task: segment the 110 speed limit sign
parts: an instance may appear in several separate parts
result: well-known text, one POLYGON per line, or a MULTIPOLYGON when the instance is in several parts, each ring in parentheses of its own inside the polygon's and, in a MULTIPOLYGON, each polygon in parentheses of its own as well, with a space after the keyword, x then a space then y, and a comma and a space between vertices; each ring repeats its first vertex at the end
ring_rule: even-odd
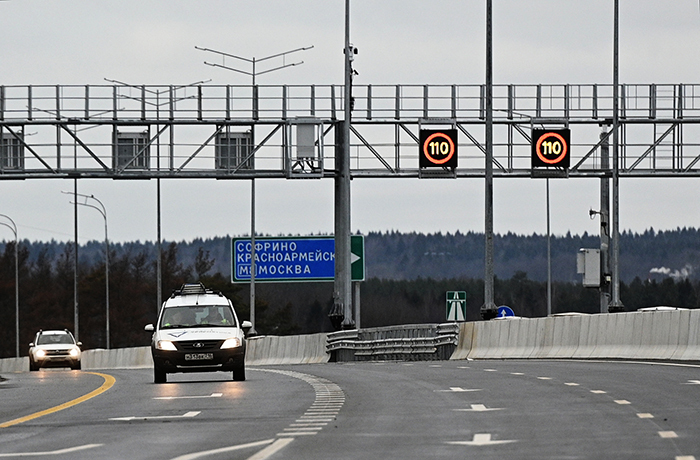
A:
POLYGON ((420 130, 419 145, 419 164, 420 168, 436 167, 453 168, 457 167, 457 129, 447 129, 445 130, 420 130))
POLYGON ((532 143, 531 164, 533 168, 538 167, 551 167, 568 168, 570 165, 570 129, 564 129, 548 130, 544 129, 532 129, 532 143))

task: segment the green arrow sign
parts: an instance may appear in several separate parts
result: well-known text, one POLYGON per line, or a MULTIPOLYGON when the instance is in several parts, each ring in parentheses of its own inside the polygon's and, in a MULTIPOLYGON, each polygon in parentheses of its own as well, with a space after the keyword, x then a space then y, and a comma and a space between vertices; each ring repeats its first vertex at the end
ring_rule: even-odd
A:
POLYGON ((351 249, 351 281, 365 281, 365 270, 364 247, 364 235, 352 235, 350 243, 351 249))

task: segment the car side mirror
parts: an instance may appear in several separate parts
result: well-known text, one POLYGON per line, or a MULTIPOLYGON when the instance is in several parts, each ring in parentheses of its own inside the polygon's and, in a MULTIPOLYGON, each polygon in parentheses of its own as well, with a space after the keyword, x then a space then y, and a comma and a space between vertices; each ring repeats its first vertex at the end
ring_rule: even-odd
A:
POLYGON ((250 330, 252 327, 252 323, 249 321, 244 321, 241 323, 241 327, 246 335, 247 335, 250 330))
POLYGON ((80 348, 82 348, 83 345, 82 342, 79 341, 75 344, 80 348))
POLYGON ((148 332, 153 332, 154 330, 154 325, 152 324, 147 324, 144 328, 145 331, 148 332))
POLYGON ((33 342, 31 343, 29 343, 29 347, 34 347, 35 346, 33 342))

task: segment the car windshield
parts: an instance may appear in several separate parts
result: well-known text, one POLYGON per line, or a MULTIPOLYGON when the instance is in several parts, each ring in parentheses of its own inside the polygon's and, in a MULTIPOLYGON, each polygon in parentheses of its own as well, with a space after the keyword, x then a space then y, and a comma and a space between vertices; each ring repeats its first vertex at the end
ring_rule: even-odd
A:
POLYGON ((172 307, 165 310, 162 315, 160 327, 163 329, 172 328, 195 327, 211 326, 218 327, 232 327, 236 326, 231 307, 224 305, 204 306, 200 305, 198 306, 172 307))
POLYGON ((72 338, 69 334, 42 334, 38 336, 37 345, 60 344, 73 344, 74 342, 72 338))

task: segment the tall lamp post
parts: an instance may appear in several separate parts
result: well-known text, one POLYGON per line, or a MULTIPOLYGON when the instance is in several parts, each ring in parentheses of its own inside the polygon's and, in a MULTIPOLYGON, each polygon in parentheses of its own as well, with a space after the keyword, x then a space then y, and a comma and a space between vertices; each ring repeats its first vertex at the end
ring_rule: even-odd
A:
POLYGON ((487 0, 486 7, 486 73, 485 96, 486 124, 485 133, 486 160, 485 169, 485 249, 484 302, 480 311, 482 319, 487 320, 496 317, 497 309, 494 299, 494 241, 493 218, 493 70, 492 29, 492 0, 487 0))
POLYGON ((18 259, 18 233, 16 223, 8 216, 0 213, 0 217, 4 217, 10 221, 11 225, 2 221, 0 224, 8 228, 13 231, 15 238, 14 256, 15 262, 15 322, 16 344, 16 357, 20 358, 19 345, 19 282, 18 259))
MULTIPOLYGON (((303 61, 291 63, 284 63, 280 66, 258 72, 256 66, 257 63, 280 57, 284 59, 286 55, 305 50, 312 49, 313 45, 308 47, 304 47, 260 58, 247 58, 206 48, 195 46, 199 51, 211 52, 219 55, 223 58, 228 57, 247 62, 251 65, 251 71, 246 71, 220 64, 212 63, 205 61, 204 64, 214 67, 217 67, 251 76, 253 91, 255 91, 256 85, 256 76, 268 73, 285 68, 298 65, 303 64, 303 61)), ((255 236, 256 232, 255 227, 255 177, 251 178, 251 248, 250 293, 250 321, 252 325, 249 334, 256 335, 255 320, 255 272, 256 268, 255 261, 255 236)), ((254 150, 254 126, 251 126, 251 149, 254 150)))
POLYGON ((109 291, 109 244, 108 235, 107 214, 106 209, 102 202, 93 195, 88 195, 71 192, 61 192, 64 193, 74 195, 74 196, 84 198, 86 202, 80 202, 76 201, 70 203, 76 205, 85 206, 96 210, 104 217, 105 235, 105 278, 106 276, 105 287, 106 305, 105 309, 106 319, 106 324, 105 328, 106 336, 106 349, 110 349, 110 314, 109 291), (99 206, 99 207, 89 203, 88 200, 94 200, 99 206))
POLYGON ((619 120, 619 0, 614 0, 614 34, 613 57, 613 146, 612 161, 613 159, 612 182, 613 195, 612 200, 612 252, 611 257, 612 279, 612 300, 608 307, 610 313, 620 312, 624 311, 624 306, 620 298, 619 259, 619 131, 620 127, 619 120))

